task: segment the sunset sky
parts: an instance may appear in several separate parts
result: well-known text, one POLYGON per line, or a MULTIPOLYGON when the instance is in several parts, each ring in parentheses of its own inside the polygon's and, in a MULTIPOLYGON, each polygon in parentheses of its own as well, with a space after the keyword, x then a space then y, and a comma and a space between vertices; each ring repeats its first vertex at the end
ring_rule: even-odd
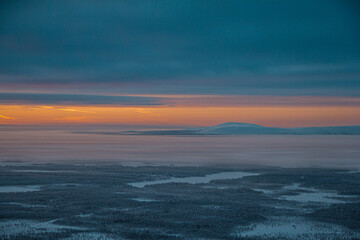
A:
POLYGON ((174 1, 161 0, 155 1, 66 1, 1 1, 0 6, 0 124, 110 124, 171 126, 176 125, 213 125, 225 122, 249 122, 267 126, 290 127, 342 125, 360 125, 360 5, 355 1, 267 1, 211 1, 190 0, 174 1))

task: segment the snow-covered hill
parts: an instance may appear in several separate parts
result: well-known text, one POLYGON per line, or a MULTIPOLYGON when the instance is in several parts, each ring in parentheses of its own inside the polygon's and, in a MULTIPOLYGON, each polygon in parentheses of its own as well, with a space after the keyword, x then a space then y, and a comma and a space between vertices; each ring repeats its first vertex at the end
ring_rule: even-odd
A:
POLYGON ((241 123, 230 122, 214 126, 193 129, 183 130, 186 131, 192 131, 196 134, 201 134, 228 135, 251 134, 283 134, 306 135, 314 135, 318 134, 335 135, 360 135, 360 126, 343 126, 321 127, 293 128, 281 128, 265 127, 257 124, 241 123))

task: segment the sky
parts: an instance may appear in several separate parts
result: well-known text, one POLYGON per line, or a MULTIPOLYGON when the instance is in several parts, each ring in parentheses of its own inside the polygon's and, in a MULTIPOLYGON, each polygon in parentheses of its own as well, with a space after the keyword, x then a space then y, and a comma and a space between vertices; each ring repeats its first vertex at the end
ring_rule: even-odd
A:
POLYGON ((360 5, 356 0, 298 1, 262 0, 246 1, 182 0, 76 1, 5 1, 0 2, 0 124, 108 124, 171 125, 212 125, 224 122, 247 122, 271 126, 288 127, 346 125, 360 125, 360 5))

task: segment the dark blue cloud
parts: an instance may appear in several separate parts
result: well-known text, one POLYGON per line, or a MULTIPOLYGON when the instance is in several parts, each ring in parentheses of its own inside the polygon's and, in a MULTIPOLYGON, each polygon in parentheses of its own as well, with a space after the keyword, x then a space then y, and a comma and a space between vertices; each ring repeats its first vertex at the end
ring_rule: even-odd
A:
POLYGON ((115 93, 196 93, 227 94, 360 95, 360 18, 356 1, 237 1, 190 0, 186 1, 88 1, 18 1, 2 3, 0 25, 0 83, 7 89, 21 90, 24 86, 31 89, 58 87, 65 91, 69 88, 77 88, 83 91, 101 91, 115 93))
POLYGON ((117 96, 95 95, 66 94, 45 94, 23 93, 0 93, 0 104, 33 104, 56 105, 95 105, 99 104, 110 105, 124 105, 128 106, 135 105, 161 105, 157 98, 149 97, 125 96, 117 96))

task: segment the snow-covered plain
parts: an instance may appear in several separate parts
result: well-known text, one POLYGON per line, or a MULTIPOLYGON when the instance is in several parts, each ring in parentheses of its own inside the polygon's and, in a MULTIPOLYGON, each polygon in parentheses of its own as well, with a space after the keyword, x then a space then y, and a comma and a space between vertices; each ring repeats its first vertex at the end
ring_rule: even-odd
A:
POLYGON ((355 237, 360 237, 360 233, 354 233, 343 227, 336 225, 332 224, 315 222, 311 221, 298 217, 275 217, 271 219, 264 223, 255 224, 245 227, 237 227, 234 231, 233 235, 239 237, 260 237, 266 239, 266 238, 289 239, 297 239, 310 240, 325 239, 329 240, 336 239, 352 239, 355 237))
POLYGON ((72 236, 65 238, 61 239, 64 240, 119 240, 122 238, 112 237, 108 234, 106 234, 95 232, 82 232, 84 233, 80 233, 72 234, 72 236))
POLYGON ((54 224, 54 222, 58 219, 44 222, 22 219, 20 220, 6 220, 0 221, 0 232, 2 236, 10 236, 20 234, 30 234, 28 235, 50 232, 57 232, 68 229, 73 230, 86 230, 86 228, 77 227, 71 226, 67 226, 54 224))
POLYGON ((26 190, 41 189, 37 192, 18 192, 8 191, 0 193, 0 239, 13 240, 24 239, 97 240, 114 239, 170 239, 174 240, 195 239, 267 239, 272 238, 277 239, 316 240, 314 239, 345 240, 360 237, 359 223, 357 216, 360 209, 360 194, 357 187, 360 179, 358 174, 350 174, 344 169, 268 168, 217 166, 146 166, 132 167, 99 163, 95 165, 38 165, 37 169, 54 171, 71 170, 75 172, 58 173, 51 177, 47 174, 30 172, 16 173, 10 170, 26 170, 30 167, 8 166, 0 168, 0 176, 2 185, 13 190, 23 186, 26 190), (145 187, 149 184, 159 184, 155 187, 145 187), (29 181, 28 185, 20 184, 29 181), (137 185, 132 187, 129 183, 137 185))

